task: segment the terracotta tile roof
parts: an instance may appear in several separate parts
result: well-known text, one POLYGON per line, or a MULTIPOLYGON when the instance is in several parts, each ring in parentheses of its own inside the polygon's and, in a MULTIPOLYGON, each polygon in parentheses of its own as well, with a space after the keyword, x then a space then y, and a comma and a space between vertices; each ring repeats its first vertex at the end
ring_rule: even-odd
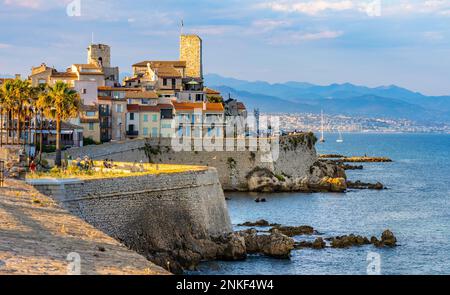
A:
MULTIPOLYGON (((202 103, 181 102, 173 102, 173 105, 176 111, 193 111, 196 109, 203 109, 204 104, 202 103)), ((224 106, 220 103, 206 103, 206 111, 221 112, 225 111, 224 110, 224 106)))
POLYGON ((135 112, 139 111, 139 105, 135 104, 128 104, 127 107, 127 111, 135 112))
POLYGON ((169 78, 181 78, 182 76, 180 72, 173 67, 158 67, 156 68, 152 68, 155 72, 158 77, 169 78))
POLYGON ((210 88, 206 87, 205 86, 204 90, 207 95, 221 95, 221 93, 220 92, 210 88))
POLYGON ((143 105, 139 106, 139 112, 160 112, 160 107, 158 106, 141 106, 143 105))
POLYGON ((148 63, 152 67, 186 67, 186 62, 184 61, 142 61, 131 66, 136 67, 147 67, 148 63))
POLYGON ((127 106, 127 110, 130 112, 160 112, 161 106, 161 105, 152 106, 144 105, 132 104, 128 104, 127 106))
POLYGON ((130 92, 126 92, 125 97, 127 99, 156 99, 158 98, 158 94, 154 91, 128 91, 130 92))
POLYGON ((173 105, 169 104, 159 104, 157 105, 161 108, 159 109, 173 109, 173 105))
POLYGON ((62 72, 53 72, 50 77, 51 78, 63 78, 74 79, 78 79, 78 75, 76 73, 62 72))

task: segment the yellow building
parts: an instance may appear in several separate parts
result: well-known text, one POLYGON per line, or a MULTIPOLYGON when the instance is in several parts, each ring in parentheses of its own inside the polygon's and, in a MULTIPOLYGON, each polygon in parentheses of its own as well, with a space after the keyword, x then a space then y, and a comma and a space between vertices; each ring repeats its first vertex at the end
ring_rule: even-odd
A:
POLYGON ((83 127, 83 137, 92 139, 96 142, 100 142, 100 128, 99 111, 98 106, 94 105, 83 105, 81 109, 80 116, 80 126, 83 127))

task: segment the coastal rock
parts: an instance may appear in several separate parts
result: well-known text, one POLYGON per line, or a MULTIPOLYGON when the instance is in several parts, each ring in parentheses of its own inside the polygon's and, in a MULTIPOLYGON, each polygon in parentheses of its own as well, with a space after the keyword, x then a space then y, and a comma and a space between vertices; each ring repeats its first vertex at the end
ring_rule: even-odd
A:
POLYGON ((339 168, 340 167, 345 170, 362 170, 364 169, 363 165, 357 165, 343 164, 339 164, 339 168))
POLYGON ((348 180, 346 184, 348 188, 355 189, 366 189, 377 190, 381 190, 385 188, 383 184, 379 182, 375 183, 376 184, 362 182, 360 181, 353 182, 348 180))
POLYGON ((370 244, 370 242, 368 238, 361 236, 357 236, 352 234, 350 235, 339 236, 332 239, 331 243, 331 247, 334 248, 348 248, 354 246, 360 246, 370 244))
POLYGON ((217 258, 223 260, 229 260, 233 261, 238 260, 242 260, 246 259, 247 253, 246 247, 245 240, 243 237, 233 233, 228 236, 228 239, 220 253, 217 258))
POLYGON ((295 249, 294 248, 294 243, 295 243, 293 239, 284 235, 277 231, 273 231, 268 235, 257 235, 256 230, 252 229, 253 230, 242 231, 237 233, 244 238, 246 247, 247 253, 251 254, 255 254, 260 253, 268 256, 282 259, 285 258, 289 258, 291 250, 295 249))
POLYGON ((326 243, 323 238, 320 237, 318 238, 311 242, 312 241, 303 241, 297 242, 294 244, 294 248, 297 249, 310 248, 318 250, 323 249, 326 247, 326 243))
POLYGON ((271 231, 269 232, 279 232, 289 237, 297 236, 302 235, 311 235, 315 233, 317 233, 316 232, 313 227, 305 225, 303 226, 275 226, 269 230, 271 231))
POLYGON ((389 247, 395 247, 397 242, 397 240, 393 233, 389 230, 385 230, 382 234, 381 239, 381 243, 386 246, 389 247))
POLYGON ((240 224, 237 225, 239 226, 249 226, 263 227, 270 226, 270 223, 266 220, 262 219, 255 222, 250 222, 248 221, 244 223, 240 224))
POLYGON ((314 249, 324 249, 326 245, 325 240, 324 242, 323 238, 320 237, 318 238, 313 242, 311 247, 314 249))
POLYGON ((294 240, 278 232, 274 232, 269 235, 263 235, 259 236, 259 243, 262 247, 261 248, 261 252, 266 255, 277 258, 289 258, 291 250, 295 249, 294 248, 294 240))
POLYGON ((346 177, 345 170, 332 161, 318 160, 309 168, 309 175, 301 178, 290 177, 286 175, 278 175, 269 169, 265 168, 257 167, 250 172, 246 177, 249 191, 269 193, 278 192, 290 192, 294 191, 303 192, 344 192, 347 188, 346 177))

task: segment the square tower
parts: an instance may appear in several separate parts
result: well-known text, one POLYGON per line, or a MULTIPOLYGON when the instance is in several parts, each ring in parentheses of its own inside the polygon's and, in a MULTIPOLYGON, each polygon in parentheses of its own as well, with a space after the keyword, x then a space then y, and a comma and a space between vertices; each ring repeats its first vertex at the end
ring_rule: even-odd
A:
POLYGON ((88 58, 87 63, 90 64, 94 64, 99 66, 103 68, 107 68, 111 66, 110 57, 110 46, 102 44, 91 44, 88 48, 88 58))
POLYGON ((180 60, 186 62, 186 76, 196 78, 203 78, 202 49, 202 39, 197 35, 184 35, 184 34, 180 36, 180 60))

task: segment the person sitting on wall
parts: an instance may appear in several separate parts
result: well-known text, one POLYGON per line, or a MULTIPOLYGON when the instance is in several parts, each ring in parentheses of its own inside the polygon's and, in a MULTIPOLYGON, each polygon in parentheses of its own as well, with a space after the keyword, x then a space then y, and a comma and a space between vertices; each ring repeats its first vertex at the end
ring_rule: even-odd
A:
POLYGON ((76 166, 81 169, 82 167, 81 158, 78 157, 75 162, 76 166))
POLYGON ((103 162, 104 169, 105 168, 110 168, 109 165, 108 160, 106 157, 103 162))

